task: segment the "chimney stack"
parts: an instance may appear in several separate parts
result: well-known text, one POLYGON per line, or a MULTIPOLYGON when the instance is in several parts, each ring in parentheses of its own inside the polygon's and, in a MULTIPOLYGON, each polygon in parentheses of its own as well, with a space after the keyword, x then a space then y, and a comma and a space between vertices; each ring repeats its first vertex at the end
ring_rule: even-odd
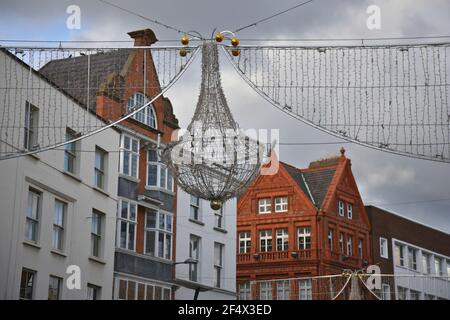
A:
POLYGON ((142 30, 134 31, 128 33, 129 36, 135 40, 134 45, 135 46, 149 46, 154 43, 158 41, 154 33, 151 29, 146 29, 142 30))

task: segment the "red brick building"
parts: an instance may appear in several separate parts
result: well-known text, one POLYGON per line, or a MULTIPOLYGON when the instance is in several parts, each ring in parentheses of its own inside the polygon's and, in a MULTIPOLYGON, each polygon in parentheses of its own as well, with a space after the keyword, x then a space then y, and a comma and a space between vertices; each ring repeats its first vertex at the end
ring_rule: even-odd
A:
POLYGON ((238 201, 237 234, 237 284, 241 299, 329 299, 331 294, 338 288, 324 290, 307 281, 271 281, 266 283, 265 280, 288 279, 324 275, 341 274, 344 269, 358 269, 370 261, 369 221, 351 169, 351 161, 345 155, 345 150, 341 148, 341 155, 312 162, 307 169, 299 169, 281 162, 277 174, 269 176, 259 176, 238 201), (260 286, 250 285, 256 281, 260 286))

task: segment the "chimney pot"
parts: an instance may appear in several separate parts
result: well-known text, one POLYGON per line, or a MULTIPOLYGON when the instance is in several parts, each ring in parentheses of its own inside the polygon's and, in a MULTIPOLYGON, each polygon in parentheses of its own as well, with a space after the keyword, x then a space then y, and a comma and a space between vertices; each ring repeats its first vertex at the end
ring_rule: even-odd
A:
POLYGON ((135 46, 149 46, 159 40, 156 37, 154 32, 150 29, 143 29, 145 30, 140 30, 129 32, 128 35, 135 40, 134 45, 135 46))

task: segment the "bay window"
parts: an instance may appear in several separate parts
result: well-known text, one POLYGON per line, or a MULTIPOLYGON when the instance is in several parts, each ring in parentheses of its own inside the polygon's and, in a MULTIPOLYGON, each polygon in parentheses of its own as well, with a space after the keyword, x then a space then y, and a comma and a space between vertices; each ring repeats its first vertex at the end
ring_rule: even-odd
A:
POLYGON ((145 238, 145 253, 149 255, 165 259, 171 259, 172 245, 172 215, 168 213, 158 212, 149 209, 146 213, 145 238))
POLYGON ((173 191, 173 179, 170 171, 164 163, 160 162, 156 149, 150 149, 147 153, 147 186, 151 186, 158 187, 165 189, 169 191, 173 191))
POLYGON ((119 248, 135 251, 136 223, 137 215, 137 204, 126 200, 120 200, 119 205, 118 220, 118 224, 117 228, 118 232, 118 238, 117 240, 119 248))

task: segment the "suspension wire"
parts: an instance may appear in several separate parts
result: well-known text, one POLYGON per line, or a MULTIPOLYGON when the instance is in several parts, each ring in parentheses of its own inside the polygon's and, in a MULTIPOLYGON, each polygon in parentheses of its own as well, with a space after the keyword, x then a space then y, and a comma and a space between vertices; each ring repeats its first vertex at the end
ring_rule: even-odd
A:
POLYGON ((239 28, 234 31, 234 33, 236 33, 245 29, 256 26, 256 25, 269 20, 283 14, 302 6, 303 6, 314 1, 315 0, 309 0, 304 2, 303 2, 292 7, 274 14, 256 21, 250 24, 239 28))
POLYGON ((330 300, 336 300, 341 294, 345 289, 350 281, 352 277, 352 275, 350 275, 339 292, 330 300))
POLYGON ((171 30, 175 31, 181 34, 185 34, 190 36, 194 38, 199 38, 204 41, 204 39, 198 35, 188 32, 182 30, 164 23, 158 21, 147 17, 135 12, 117 5, 105 0, 96 0, 98 1, 128 13, 141 18, 145 20, 164 27, 171 30))

